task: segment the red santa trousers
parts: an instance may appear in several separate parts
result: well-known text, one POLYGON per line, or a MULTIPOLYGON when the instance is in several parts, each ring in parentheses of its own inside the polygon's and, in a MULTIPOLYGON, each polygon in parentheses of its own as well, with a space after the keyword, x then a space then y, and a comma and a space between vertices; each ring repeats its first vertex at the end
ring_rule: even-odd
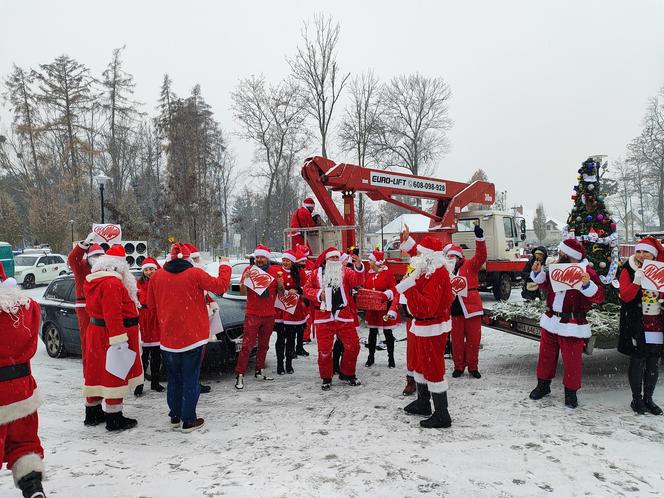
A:
POLYGON ((415 336, 412 334, 411 329, 412 319, 408 318, 406 322, 407 341, 406 342, 406 361, 407 375, 414 378, 414 374, 416 362, 416 355, 415 336))
POLYGON ((537 379, 550 380, 555 377, 557 367, 559 352, 562 354, 564 374, 563 379, 563 383, 566 388, 577 390, 581 388, 582 380, 582 355, 585 342, 583 338, 560 336, 541 329, 540 345, 537 369, 537 379))
POLYGON ((39 471, 43 472, 43 465, 39 460, 43 459, 43 451, 38 434, 38 415, 36 411, 27 416, 0 426, 0 468, 2 463, 7 462, 7 468, 11 470, 19 459, 25 457, 26 465, 31 467, 30 469, 26 468, 23 476, 33 470, 42 469, 39 471), (29 463, 28 460, 35 460, 29 463))
POLYGON ((259 370, 265 368, 266 357, 269 347, 269 343, 270 337, 274 328, 275 316, 258 316, 251 314, 245 314, 242 348, 237 361, 235 373, 244 375, 246 371, 249 358, 258 337, 258 348, 256 356, 255 370, 259 370))
POLYGON ((479 349, 481 338, 481 316, 466 318, 462 315, 452 317, 452 328, 451 333, 454 369, 462 371, 467 367, 469 371, 478 371, 478 361, 479 349))
POLYGON ((343 322, 333 321, 325 323, 319 323, 315 325, 318 348, 318 359, 319 371, 321 379, 331 379, 333 376, 333 360, 332 353, 335 334, 343 345, 344 351, 340 365, 340 373, 347 376, 354 376, 356 372, 356 364, 360 349, 359 337, 355 325, 351 322, 343 322))
POLYGON ((85 339, 86 333, 89 323, 89 316, 85 307, 78 307, 75 309, 78 321, 81 349, 81 357, 83 366, 83 370, 85 373, 85 360, 86 344, 85 339))
POLYGON ((448 337, 448 333, 444 333, 439 335, 427 337, 423 337, 414 335, 412 336, 416 354, 415 353, 414 377, 416 382, 422 384, 426 383, 430 392, 437 393, 446 392, 448 387, 445 377, 445 366, 444 357, 445 347, 448 337))

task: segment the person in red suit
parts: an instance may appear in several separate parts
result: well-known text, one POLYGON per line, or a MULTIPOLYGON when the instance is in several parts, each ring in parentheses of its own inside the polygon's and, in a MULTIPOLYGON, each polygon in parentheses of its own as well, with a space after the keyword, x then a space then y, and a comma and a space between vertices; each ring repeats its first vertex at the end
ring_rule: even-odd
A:
POLYGON ((487 259, 487 254, 483 231, 479 225, 475 225, 476 247, 475 255, 469 261, 464 258, 463 250, 457 246, 453 246, 447 250, 447 257, 455 262, 451 277, 453 283, 452 288, 455 295, 451 310, 452 318, 452 354, 454 365, 453 377, 457 378, 461 376, 467 367, 471 376, 478 379, 482 377, 478 368, 478 359, 481 336, 481 320, 483 313, 483 305, 478 289, 479 281, 478 274, 487 259), (462 296, 465 290, 466 297, 462 296))
POLYGON ((12 472, 15 485, 21 490, 24 497, 44 497, 42 479, 44 472, 43 457, 44 453, 38 433, 38 415, 37 410, 41 402, 38 389, 31 371, 30 360, 36 353, 39 334, 40 318, 40 307, 36 302, 19 292, 14 284, 3 276, 0 285, 0 469, 5 461, 12 472))
POLYGON ((368 346, 369 354, 365 366, 370 367, 374 364, 377 339, 379 331, 383 331, 388 353, 388 368, 395 368, 394 353, 395 340, 392 329, 400 323, 400 317, 398 311, 399 297, 395 288, 396 280, 393 273, 385 264, 385 256, 383 252, 376 250, 369 255, 369 266, 363 287, 369 289, 384 292, 387 300, 385 310, 367 310, 365 314, 365 320, 369 330, 368 346))
POLYGON ((97 425, 105 419, 107 431, 125 430, 136 426, 137 421, 123 416, 123 398, 137 386, 143 382, 143 372, 140 358, 138 302, 136 280, 129 268, 123 246, 116 244, 94 263, 85 283, 86 308, 90 317, 86 340, 86 362, 84 366, 84 387, 83 392, 86 397, 86 425, 97 425), (113 365, 123 362, 123 358, 134 352, 133 362, 124 377, 119 376, 113 365), (105 405, 102 410, 102 399, 105 405))
POLYGON ((538 400, 550 393, 551 380, 555 377, 559 354, 562 354, 564 372, 563 381, 565 389, 565 405, 570 408, 578 407, 577 392, 581 387, 582 377, 582 355, 586 340, 591 337, 591 328, 586 316, 593 304, 603 303, 605 294, 604 288, 596 272, 589 266, 584 246, 575 239, 566 239, 558 245, 559 253, 558 263, 581 263, 585 266, 581 289, 553 292, 551 282, 540 261, 535 261, 532 266, 531 280, 547 291, 546 303, 547 307, 540 320, 541 331, 537 372, 538 385, 530 394, 531 399, 538 400))
MULTIPOLYGON (((166 389, 159 384, 159 375, 161 367, 161 358, 159 325, 154 310, 150 309, 147 303, 148 299, 148 292, 151 276, 161 267, 155 258, 148 257, 143 260, 141 267, 142 274, 137 283, 138 291, 137 295, 139 302, 139 325, 141 337, 142 352, 141 356, 144 372, 149 364, 150 369, 151 390, 162 392, 166 389)), ((143 384, 139 384, 133 393, 138 396, 142 395, 143 391, 143 384)))
POLYGON ((265 366, 270 337, 273 331, 276 317, 275 301, 278 292, 284 292, 278 288, 279 272, 282 272, 281 267, 270 262, 272 256, 269 248, 263 245, 258 245, 254 252, 254 264, 247 267, 241 277, 241 292, 247 294, 247 299, 242 346, 235 369, 236 375, 236 389, 240 390, 244 389, 244 378, 250 355, 258 338, 258 347, 257 351, 254 378, 270 381, 275 379, 263 373, 265 366), (245 279, 249 277, 254 267, 261 270, 256 277, 260 279, 267 279, 272 278, 267 288, 261 291, 255 291, 245 285, 245 279))
POLYGON ((169 261, 151 277, 148 289, 148 308, 156 314, 160 335, 160 346, 167 374, 167 401, 171 426, 187 434, 204 426, 204 419, 197 416, 196 410, 200 392, 199 380, 201 367, 210 333, 210 326, 207 306, 204 296, 204 291, 210 291, 220 295, 227 291, 230 284, 231 268, 227 258, 219 258, 218 277, 213 277, 202 269, 194 266, 187 246, 179 242, 172 245, 169 255, 169 261))
POLYGON ((628 378, 632 394, 631 409, 638 414, 644 414, 648 412, 654 415, 662 415, 662 409, 654 402, 653 397, 658 378, 660 358, 664 352, 664 327, 661 301, 664 297, 662 293, 641 288, 641 283, 644 276, 643 265, 648 260, 664 261, 664 248, 657 238, 649 236, 639 241, 635 246, 635 252, 624 266, 620 274, 620 291, 621 307, 619 331, 618 351, 630 356, 628 378))
POLYGON ((453 298, 449 273, 446 266, 446 259, 442 251, 443 245, 441 241, 431 236, 424 237, 418 244, 409 235, 409 230, 406 225, 401 235, 402 243, 400 249, 411 255, 410 264, 414 270, 396 286, 397 292, 405 295, 409 314, 413 317, 411 328, 411 338, 415 351, 414 377, 417 384, 418 398, 403 409, 409 414, 430 415, 427 419, 420 421, 421 426, 427 428, 451 427, 451 419, 448 409, 447 389, 448 385, 445 376, 444 352, 448 334, 451 328, 450 310, 453 298), (433 398, 434 409, 433 414, 431 408, 431 398, 433 398))
POLYGON ((357 317, 352 304, 351 289, 363 285, 365 278, 364 267, 358 255, 352 255, 352 268, 345 267, 340 260, 341 252, 331 246, 321 254, 317 261, 317 270, 313 272, 304 287, 304 296, 316 306, 315 319, 318 348, 318 361, 320 376, 322 380, 322 390, 330 390, 333 373, 332 347, 335 335, 343 343, 344 352, 340 367, 339 379, 353 386, 362 384, 356 376, 356 364, 360 346, 355 321, 357 317))
MULTIPOLYGON (((291 218, 290 227, 291 229, 304 228, 312 228, 316 226, 316 224, 312 216, 315 205, 315 201, 309 197, 304 199, 303 203, 293 214, 291 218)), ((308 243, 305 244, 304 232, 299 231, 293 231, 291 234, 291 247, 296 250, 298 245, 304 245, 308 246, 308 243)))
POLYGON ((277 339, 275 345, 277 357, 277 373, 281 375, 294 373, 292 361, 296 356, 296 341, 308 320, 309 306, 302 295, 307 278, 305 270, 297 262, 298 256, 293 250, 289 249, 283 253, 281 274, 277 279, 278 284, 283 290, 284 295, 297 296, 297 305, 293 313, 277 308, 277 315, 280 321, 280 326, 277 330, 277 339))
MULTIPOLYGON (((300 355, 309 356, 309 354, 304 348, 304 343, 310 343, 314 330, 314 319, 315 309, 314 305, 305 299, 306 303, 308 303, 308 315, 309 317, 302 333, 302 338, 298 334, 296 349, 296 356, 300 355)), ((305 245, 298 245, 296 248, 296 252, 298 256, 297 264, 304 268, 306 276, 305 283, 315 268, 315 262, 311 259, 309 259, 311 252, 309 247, 305 245)))

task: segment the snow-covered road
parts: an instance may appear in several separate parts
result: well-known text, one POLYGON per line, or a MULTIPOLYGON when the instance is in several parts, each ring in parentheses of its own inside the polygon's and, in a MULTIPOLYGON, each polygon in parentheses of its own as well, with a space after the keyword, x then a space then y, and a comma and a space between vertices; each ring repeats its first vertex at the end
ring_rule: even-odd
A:
MULTIPOLYGON (((585 359, 584 388, 579 392, 580 407, 576 410, 564 409, 560 378, 554 381, 552 395, 537 403, 527 397, 535 382, 537 343, 484 328, 480 363, 483 379, 450 379, 451 430, 420 430, 418 417, 407 416, 401 409, 410 399, 403 398, 405 342, 396 343, 397 369, 387 369, 385 351, 377 353, 377 365, 365 369, 366 351, 362 351, 357 372, 364 384, 355 388, 334 382, 331 392, 320 391, 314 343, 309 348, 313 355, 295 360, 295 374, 277 377, 274 382, 261 383, 248 379, 244 392, 236 392, 231 374, 210 380, 213 392, 200 398, 199 415, 206 419, 205 429, 186 435, 169 429, 165 395, 148 391, 144 398, 126 400, 126 414, 139 420, 138 428, 119 434, 110 434, 102 427, 83 427, 80 358, 51 359, 41 345, 32 365, 45 401, 40 410, 40 432, 46 452, 47 490, 51 497, 106 497, 291 496, 442 496, 499 497, 522 496, 664 496, 664 417, 635 416, 629 408, 630 395, 626 377, 626 358, 614 351, 598 351, 585 359)), ((0 496, 18 496, 7 470, 0 472, 0 496)), ((270 371, 275 367, 273 347, 268 355, 270 371)), ((664 403, 664 388, 655 397, 664 403)))

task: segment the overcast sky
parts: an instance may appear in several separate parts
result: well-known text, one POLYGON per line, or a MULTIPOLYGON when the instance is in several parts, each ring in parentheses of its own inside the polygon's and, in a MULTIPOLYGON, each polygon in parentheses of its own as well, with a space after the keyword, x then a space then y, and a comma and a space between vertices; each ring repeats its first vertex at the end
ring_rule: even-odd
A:
MULTIPOLYGON (((0 77, 4 80, 13 63, 33 68, 66 53, 99 75, 109 60, 113 49, 125 45, 125 69, 135 76, 137 99, 145 103, 145 111, 153 112, 164 72, 170 75, 179 94, 186 95, 197 82, 222 125, 229 133, 236 129, 230 109, 230 93, 241 78, 262 73, 275 82, 288 73, 285 57, 292 56, 299 41, 302 22, 317 12, 330 13, 342 26, 338 57, 343 69, 355 74, 371 69, 384 81, 397 74, 415 72, 445 78, 452 87, 451 116, 456 123, 450 134, 451 152, 437 163, 436 177, 465 181, 476 168, 484 168, 498 191, 508 190, 508 203, 533 209, 542 200, 549 216, 564 220, 571 205, 570 195, 579 163, 590 154, 607 154, 610 160, 625 154, 626 144, 638 134, 647 101, 664 85, 664 2, 660 0, 588 1, 359 1, 258 1, 232 2, 117 0, 113 2, 2 0, 0 20, 0 77)), ((253 147, 232 136, 232 145, 242 167, 251 167, 253 147)), ((6 111, 0 114, 0 133, 8 127, 9 117, 6 111)), ((333 152, 330 157, 338 162, 352 162, 352 157, 333 152)))

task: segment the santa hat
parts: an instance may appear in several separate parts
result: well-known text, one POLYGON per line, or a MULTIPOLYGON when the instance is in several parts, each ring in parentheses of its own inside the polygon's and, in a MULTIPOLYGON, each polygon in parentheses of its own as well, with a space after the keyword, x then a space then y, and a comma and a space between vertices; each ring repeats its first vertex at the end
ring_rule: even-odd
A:
POLYGON ((181 243, 177 242, 171 246, 170 256, 170 260, 184 259, 187 260, 191 258, 191 253, 189 249, 185 243, 181 243))
POLYGON ((316 265, 319 267, 323 265, 328 258, 335 257, 341 257, 341 252, 334 247, 329 247, 319 255, 316 261, 316 265))
POLYGON ((304 199, 303 203, 303 207, 310 208, 314 208, 315 206, 315 202, 312 198, 308 197, 304 199))
POLYGON ((7 279, 7 277, 5 273, 4 268, 1 262, 0 263, 0 282, 1 282, 7 279))
POLYGON ((449 244, 449 249, 445 252, 446 256, 450 257, 451 256, 455 256, 459 258, 464 258, 464 256, 463 251, 461 247, 453 244, 449 244))
POLYGON ((200 257, 200 252, 198 248, 194 245, 190 243, 185 243, 185 245, 188 249, 190 253, 190 257, 192 258, 196 258, 200 257))
POLYGON ((443 245, 441 240, 431 236, 427 234, 418 244, 417 249, 419 253, 426 254, 431 254, 435 252, 442 252, 443 248, 443 245))
POLYGON ((93 243, 89 248, 85 256, 87 258, 94 256, 101 255, 105 254, 105 253, 103 249, 99 244, 95 243, 93 243))
POLYGON ((300 254, 302 254, 306 257, 310 255, 311 251, 308 245, 304 244, 297 244, 296 247, 296 252, 300 254))
POLYGON ((7 277, 1 262, 0 263, 0 288, 11 288, 16 287, 17 283, 17 281, 12 277, 7 277))
POLYGON ((308 250, 307 246, 298 245, 296 251, 297 263, 306 263, 308 254, 301 249, 303 247, 307 249, 308 250))
POLYGON ((635 246, 635 251, 644 251, 648 252, 654 256, 658 261, 661 261, 660 258, 664 258, 664 247, 659 240, 652 236, 648 236, 640 240, 635 246))
POLYGON ((141 266, 141 269, 152 268, 156 269, 160 269, 161 267, 156 259, 152 257, 149 257, 145 258, 141 266))
POLYGON ((124 248, 125 247, 120 244, 115 244, 107 250, 105 254, 106 256, 116 258, 122 259, 124 261, 126 258, 126 253, 124 248))
POLYGON ((374 261, 376 264, 381 265, 385 263, 385 257, 384 252, 380 251, 376 249, 368 256, 369 261, 374 261))
POLYGON ((580 261, 586 259, 586 250, 580 242, 575 239, 566 239, 561 242, 558 247, 558 250, 563 253, 570 257, 580 261))
POLYGON ((287 249, 282 255, 282 259, 285 259, 290 261, 294 263, 297 263, 299 255, 294 251, 291 249, 287 249))
POLYGON ((259 244, 254 251, 253 256, 256 257, 262 256, 271 259, 272 255, 269 247, 265 246, 266 245, 259 244))

